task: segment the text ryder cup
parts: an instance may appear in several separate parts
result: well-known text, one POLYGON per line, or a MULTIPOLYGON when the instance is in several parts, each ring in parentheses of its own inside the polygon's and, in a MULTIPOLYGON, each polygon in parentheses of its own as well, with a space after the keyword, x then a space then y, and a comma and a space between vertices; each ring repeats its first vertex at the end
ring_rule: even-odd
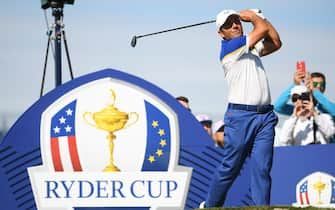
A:
POLYGON ((134 198, 173 198, 173 192, 178 189, 178 182, 171 180, 135 180, 130 183, 125 183, 119 180, 97 180, 93 181, 89 180, 45 180, 45 199, 54 199, 61 198, 59 199, 74 198, 126 198, 130 196, 134 198))

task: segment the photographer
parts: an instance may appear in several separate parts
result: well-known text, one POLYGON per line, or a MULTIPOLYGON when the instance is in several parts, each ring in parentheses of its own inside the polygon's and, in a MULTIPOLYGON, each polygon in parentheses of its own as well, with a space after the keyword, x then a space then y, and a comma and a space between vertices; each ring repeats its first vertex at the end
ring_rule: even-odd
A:
POLYGON ((316 103, 314 105, 318 107, 319 111, 330 114, 335 120, 335 104, 327 98, 325 94, 326 86, 326 79, 325 75, 319 72, 314 72, 310 74, 306 74, 306 71, 301 69, 297 68, 293 78, 294 84, 290 85, 279 97, 274 104, 274 109, 277 113, 285 115, 291 115, 294 109, 293 105, 288 103, 290 98, 290 92, 292 88, 296 85, 301 85, 299 84, 304 83, 309 89, 312 93, 316 103))
POLYGON ((300 85, 292 88, 291 91, 291 99, 294 104, 293 115, 292 113, 291 117, 284 122, 280 136, 279 143, 280 144, 276 146, 300 145, 319 144, 325 144, 329 143, 330 139, 335 133, 335 128, 334 123, 331 116, 325 113, 321 113, 316 109, 315 105, 315 100, 311 94, 306 86, 300 85))

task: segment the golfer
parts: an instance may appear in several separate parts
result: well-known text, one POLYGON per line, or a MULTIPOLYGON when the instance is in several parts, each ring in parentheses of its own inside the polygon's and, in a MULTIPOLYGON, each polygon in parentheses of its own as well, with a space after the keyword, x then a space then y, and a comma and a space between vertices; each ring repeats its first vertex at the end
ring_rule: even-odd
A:
POLYGON ((246 157, 250 157, 251 170, 250 185, 252 199, 255 205, 263 206, 270 204, 270 197, 271 181, 270 172, 272 165, 273 154, 274 132, 278 119, 271 104, 270 92, 266 73, 261 61, 260 57, 270 54, 277 50, 281 47, 281 43, 280 38, 276 30, 269 21, 264 18, 261 13, 258 13, 253 10, 245 10, 238 12, 231 10, 224 10, 217 15, 216 24, 219 35, 222 39, 220 57, 229 89, 228 92, 228 108, 224 117, 224 135, 225 143, 223 149, 224 154, 222 161, 214 174, 207 198, 201 207, 221 207, 224 203, 227 192, 238 175, 246 157), (253 26, 252 30, 248 35, 244 35, 241 21, 246 22, 251 22, 253 26))

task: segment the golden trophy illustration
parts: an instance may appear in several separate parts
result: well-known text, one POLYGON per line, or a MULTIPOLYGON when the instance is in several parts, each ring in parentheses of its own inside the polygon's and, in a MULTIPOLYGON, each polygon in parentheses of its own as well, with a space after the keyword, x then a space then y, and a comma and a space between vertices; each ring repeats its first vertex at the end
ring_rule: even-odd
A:
POLYGON ((115 92, 111 88, 111 94, 112 102, 107 105, 107 107, 103 108, 101 111, 92 113, 93 112, 85 112, 83 115, 84 121, 88 124, 94 127, 108 132, 107 138, 109 141, 109 145, 110 161, 109 165, 104 168, 103 172, 110 172, 121 171, 114 163, 113 156, 114 146, 114 142, 113 142, 116 137, 114 134, 116 131, 127 128, 132 125, 138 121, 138 114, 134 112, 128 114, 124 112, 119 111, 114 105, 116 98, 115 92), (134 116, 132 122, 126 125, 126 124, 130 118, 130 116, 134 116), (90 120, 87 119, 88 115, 90 118, 90 120), (92 119, 95 123, 91 123, 92 119))
POLYGON ((322 192, 325 188, 326 184, 322 182, 321 181, 321 176, 319 181, 314 183, 313 186, 313 187, 318 193, 318 199, 317 204, 322 204, 321 199, 321 190, 322 192))

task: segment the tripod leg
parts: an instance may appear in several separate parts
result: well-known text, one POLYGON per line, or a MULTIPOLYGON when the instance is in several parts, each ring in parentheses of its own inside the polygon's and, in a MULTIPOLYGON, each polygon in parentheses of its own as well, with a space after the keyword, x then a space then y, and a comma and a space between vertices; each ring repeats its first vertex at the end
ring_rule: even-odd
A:
POLYGON ((50 34, 48 37, 48 39, 46 53, 45 57, 44 66, 42 79, 40 93, 40 97, 44 96, 43 95, 43 92, 45 80, 46 71, 48 56, 49 49, 51 36, 50 34))
POLYGON ((68 48, 67 41, 65 34, 65 32, 66 31, 62 30, 63 38, 64 43, 67 57, 69 69, 71 78, 72 81, 74 77, 73 74, 72 67, 70 59, 69 52, 68 48))

